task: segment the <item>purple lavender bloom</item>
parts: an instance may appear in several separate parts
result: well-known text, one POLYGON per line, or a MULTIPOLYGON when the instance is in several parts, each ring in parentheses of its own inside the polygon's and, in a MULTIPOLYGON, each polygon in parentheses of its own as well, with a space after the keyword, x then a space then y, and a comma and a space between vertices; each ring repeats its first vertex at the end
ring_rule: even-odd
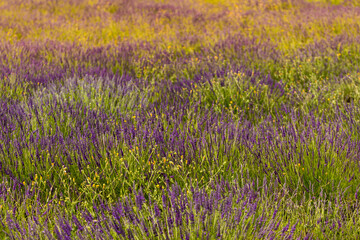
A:
POLYGON ((143 203, 145 202, 145 198, 142 192, 142 191, 141 189, 136 197, 136 205, 140 212, 142 209, 143 203))
POLYGON ((160 209, 159 208, 157 204, 155 202, 154 207, 155 217, 159 218, 161 215, 160 209))
POLYGON ((79 231, 83 231, 84 229, 84 228, 81 224, 76 216, 77 215, 73 215, 72 220, 75 225, 79 230, 79 231))
POLYGON ((86 208, 82 213, 83 218, 89 223, 91 223, 94 219, 91 214, 86 208))
POLYGON ((282 231, 282 235, 283 237, 288 230, 289 228, 289 223, 282 229, 281 233, 282 231))

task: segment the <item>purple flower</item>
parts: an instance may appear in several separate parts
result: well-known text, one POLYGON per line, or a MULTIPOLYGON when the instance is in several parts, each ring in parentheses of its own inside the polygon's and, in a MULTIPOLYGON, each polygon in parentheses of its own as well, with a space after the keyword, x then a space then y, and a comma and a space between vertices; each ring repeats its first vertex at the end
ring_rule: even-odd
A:
POLYGON ((159 218, 161 215, 160 209, 159 208, 157 204, 155 202, 154 207, 155 217, 159 218))
POLYGON ((138 194, 137 196, 136 194, 136 205, 140 212, 142 209, 143 203, 145 202, 145 198, 142 192, 142 190, 140 190, 138 194))

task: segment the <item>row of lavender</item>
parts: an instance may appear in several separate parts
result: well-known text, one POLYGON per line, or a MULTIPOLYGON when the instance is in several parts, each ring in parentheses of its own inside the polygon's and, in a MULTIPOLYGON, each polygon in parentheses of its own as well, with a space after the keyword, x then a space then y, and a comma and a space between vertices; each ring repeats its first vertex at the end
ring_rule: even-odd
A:
POLYGON ((131 43, 127 42, 101 47, 95 47, 91 48, 74 43, 68 44, 52 41, 38 43, 31 41, 20 41, 15 43, 1 42, 0 47, 1 57, 0 62, 1 76, 4 80, 11 78, 17 84, 28 83, 34 85, 40 84, 45 85, 52 82, 58 82, 75 75, 81 78, 86 75, 99 76, 120 76, 124 74, 131 75, 137 78, 144 78, 151 82, 160 79, 167 79, 192 78, 198 75, 221 73, 232 70, 255 70, 265 73, 270 72, 278 81, 283 77, 301 77, 301 73, 308 74, 314 73, 319 78, 342 78, 347 74, 358 71, 356 63, 359 59, 357 53, 360 40, 356 35, 345 33, 331 38, 326 41, 319 40, 284 56, 283 52, 277 50, 277 46, 270 41, 262 41, 256 37, 250 38, 242 34, 231 35, 213 45, 206 44, 199 47, 198 51, 189 52, 186 48, 174 49, 164 49, 159 46, 161 42, 150 43, 144 42, 131 43), (293 70, 292 74, 285 76, 280 75, 280 67, 285 67, 287 71, 293 70))
POLYGON ((45 212, 39 203, 34 209, 25 210, 22 214, 27 219, 19 222, 17 209, 9 211, 2 225, 7 237, 14 239, 39 239, 43 238, 52 239, 195 239, 247 239, 251 238, 268 239, 305 239, 324 238, 328 239, 334 237, 353 239, 357 238, 358 215, 352 212, 359 207, 357 201, 350 205, 347 201, 342 200, 341 192, 332 204, 323 196, 314 198, 312 203, 306 203, 305 199, 301 204, 307 204, 306 209, 293 199, 296 194, 289 194, 286 188, 279 189, 276 179, 270 177, 270 182, 248 181, 243 178, 242 186, 224 181, 218 181, 210 184, 212 191, 205 190, 198 187, 192 187, 186 193, 177 184, 163 192, 161 201, 157 202, 151 198, 146 198, 142 190, 130 194, 121 201, 110 205, 99 198, 99 203, 84 209, 77 209, 72 213, 64 213, 61 207, 51 207, 45 212))

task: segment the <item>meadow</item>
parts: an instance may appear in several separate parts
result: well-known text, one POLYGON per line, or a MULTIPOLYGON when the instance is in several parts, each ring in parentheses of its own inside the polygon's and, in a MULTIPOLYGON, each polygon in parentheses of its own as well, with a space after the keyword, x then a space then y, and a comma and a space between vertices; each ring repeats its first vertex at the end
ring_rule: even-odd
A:
POLYGON ((0 239, 237 239, 360 239, 359 191, 360 186, 360 3, 356 0, 40 0, 0 0, 0 239))

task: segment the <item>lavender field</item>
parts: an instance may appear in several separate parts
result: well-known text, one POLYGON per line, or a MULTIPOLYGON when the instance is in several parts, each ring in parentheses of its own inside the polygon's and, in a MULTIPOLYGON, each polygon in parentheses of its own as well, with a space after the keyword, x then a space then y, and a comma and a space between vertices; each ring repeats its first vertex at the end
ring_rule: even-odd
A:
POLYGON ((360 239, 360 1, 354 0, 79 0, 0 0, 0 239, 168 239, 360 239))

